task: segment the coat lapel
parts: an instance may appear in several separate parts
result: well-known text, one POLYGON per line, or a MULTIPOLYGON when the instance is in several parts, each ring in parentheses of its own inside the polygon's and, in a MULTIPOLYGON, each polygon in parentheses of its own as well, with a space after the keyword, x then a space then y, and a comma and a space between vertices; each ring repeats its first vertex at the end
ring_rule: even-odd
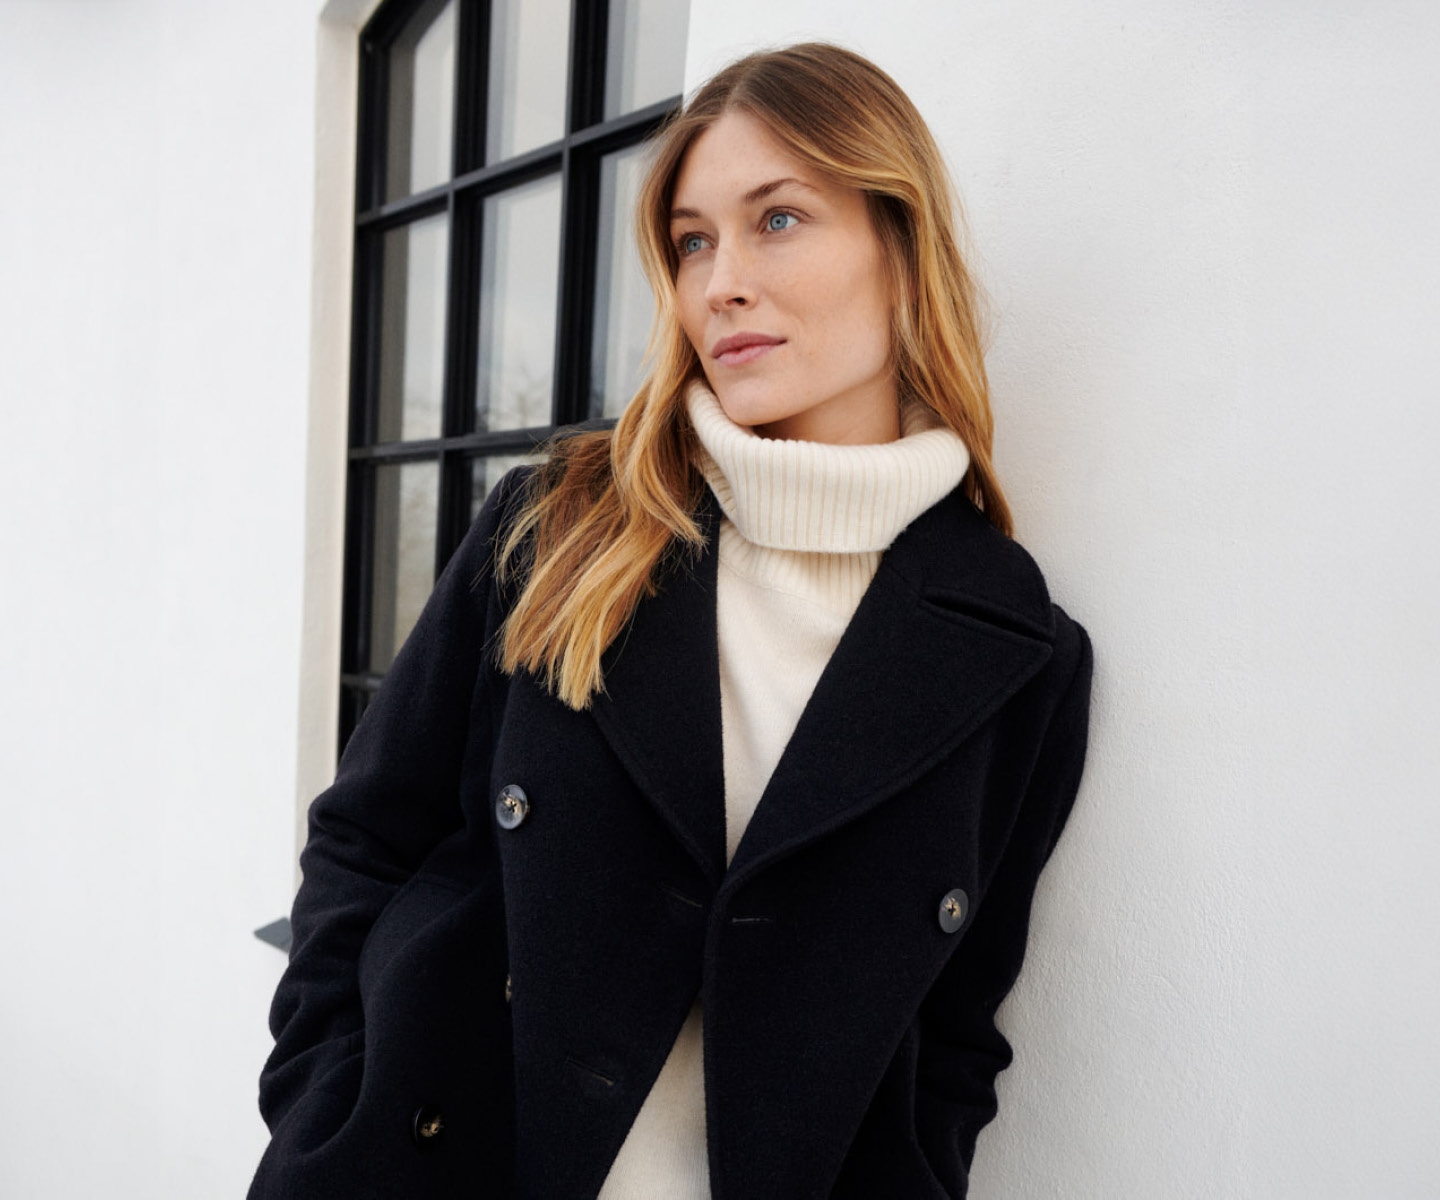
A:
POLYGON ((647 798, 714 885, 733 882, 884 801, 929 769, 1038 672, 1050 655, 1054 621, 1041 575, 1023 548, 996 532, 958 489, 912 523, 888 551, 799 720, 726 873, 724 782, 716 608, 719 511, 707 488, 698 519, 707 538, 703 552, 666 572, 657 595, 641 602, 627 631, 605 655, 605 691, 592 706, 603 734, 647 798))
POLYGON ((1039 571, 1019 545, 1000 535, 958 490, 919 517, 890 547, 824 672, 764 792, 730 867, 731 883, 877 805, 923 774, 974 730, 1040 669, 1050 656, 1054 620, 1039 571))
POLYGON ((725 871, 724 783, 716 610, 718 509, 707 488, 704 502, 695 515, 707 540, 702 552, 666 570, 656 595, 641 601, 627 630, 607 652, 603 661, 605 691, 593 701, 594 716, 608 742, 667 826, 696 860, 713 886, 725 871))

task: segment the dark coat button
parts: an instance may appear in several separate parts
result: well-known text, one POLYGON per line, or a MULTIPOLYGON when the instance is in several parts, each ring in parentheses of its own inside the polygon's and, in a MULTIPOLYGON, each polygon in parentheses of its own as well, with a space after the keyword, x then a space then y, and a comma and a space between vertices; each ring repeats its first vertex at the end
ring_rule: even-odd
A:
POLYGON ((946 894, 940 902, 938 917, 941 929, 947 934, 957 932, 964 923, 968 910, 968 897, 962 889, 954 889, 946 894))
POLYGON ((514 829, 525 820, 530 806, 525 791, 518 784, 507 784, 500 792, 496 800, 496 817, 500 826, 506 829, 514 829))
POLYGON ((418 1146, 427 1147, 434 1145, 444 1129, 444 1120, 439 1111, 428 1105, 422 1105, 415 1113, 412 1119, 412 1137, 418 1146))

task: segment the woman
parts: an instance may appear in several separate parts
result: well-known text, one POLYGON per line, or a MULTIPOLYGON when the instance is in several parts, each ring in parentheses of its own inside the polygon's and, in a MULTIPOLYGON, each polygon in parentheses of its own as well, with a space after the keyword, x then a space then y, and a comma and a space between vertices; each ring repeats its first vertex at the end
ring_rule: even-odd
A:
POLYGON ((1091 659, 1084 631, 1049 601, 1039 570, 1009 536, 1010 516, 991 463, 991 419, 971 282, 958 251, 949 184, 935 144, 907 97, 870 62, 832 46, 806 45, 747 57, 710 80, 660 138, 637 221, 658 312, 651 374, 613 431, 558 441, 546 468, 508 475, 479 516, 312 813, 290 963, 271 1013, 277 1044, 262 1081, 261 1107, 274 1135, 251 1192, 260 1197, 963 1197, 977 1133, 995 1112, 994 1078, 1011 1054, 992 1017, 1020 970, 1032 893, 1074 799, 1084 757, 1091 659))

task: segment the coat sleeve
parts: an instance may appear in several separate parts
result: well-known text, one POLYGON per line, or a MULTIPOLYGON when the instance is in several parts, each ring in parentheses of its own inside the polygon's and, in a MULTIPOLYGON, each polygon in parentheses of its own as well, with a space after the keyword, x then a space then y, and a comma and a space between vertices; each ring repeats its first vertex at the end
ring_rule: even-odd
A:
POLYGON ((275 993, 269 1020, 276 1043, 260 1079, 260 1112, 272 1131, 303 1095, 361 1049, 364 1031, 358 972, 361 949, 380 912, 436 845, 461 825, 460 784, 470 728, 489 729, 489 717, 474 710, 488 701, 482 675, 492 670, 489 641, 496 626, 494 555, 504 516, 521 490, 525 468, 516 468, 499 482, 441 575, 415 627, 345 748, 334 783, 316 798, 309 811, 308 838, 300 858, 303 880, 293 905, 291 957, 275 993))
POLYGON ((964 1198, 978 1134, 997 1112, 994 1078, 1011 1062, 1011 1046, 995 1025, 995 1013, 1017 979, 1025 952, 1031 905, 1038 878, 1059 837, 1077 794, 1086 753, 1092 669, 1091 645, 1083 629, 1058 610, 1055 651, 1047 668, 1053 695, 1058 694, 1032 762, 1017 815, 1004 852, 970 926, 921 1008, 916 1107, 917 1133, 930 1165, 952 1196, 964 1198))

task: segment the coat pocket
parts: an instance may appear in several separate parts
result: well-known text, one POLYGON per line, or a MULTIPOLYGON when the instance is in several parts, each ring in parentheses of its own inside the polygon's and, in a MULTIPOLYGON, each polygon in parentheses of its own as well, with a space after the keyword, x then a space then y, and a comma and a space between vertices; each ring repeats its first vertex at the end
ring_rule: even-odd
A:
POLYGON ((466 892, 454 884, 431 876, 416 875, 406 882, 384 908, 363 943, 358 962, 359 990, 363 1007, 380 979, 417 935, 460 903, 466 892))
POLYGON ((265 1182, 274 1172, 274 1163, 315 1154, 334 1138, 352 1114, 359 1096, 364 1070, 365 1039, 363 1030, 357 1030, 342 1037, 311 1048, 298 1056, 285 1069, 309 1074, 312 1078, 273 1130, 274 1134, 249 1195, 255 1197, 285 1194, 278 1181, 265 1182))

